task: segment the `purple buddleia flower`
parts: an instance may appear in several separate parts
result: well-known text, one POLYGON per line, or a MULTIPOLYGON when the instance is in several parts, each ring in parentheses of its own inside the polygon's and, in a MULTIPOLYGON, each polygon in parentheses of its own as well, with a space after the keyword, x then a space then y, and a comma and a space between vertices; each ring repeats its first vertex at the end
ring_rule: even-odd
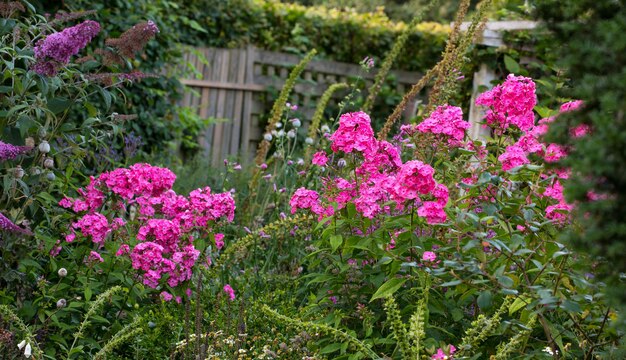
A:
POLYGON ((19 233, 27 235, 32 235, 32 232, 29 230, 18 226, 1 213, 0 214, 0 230, 3 232, 10 232, 19 233))
POLYGON ((5 143, 0 140, 0 161, 9 160, 15 159, 18 156, 30 151, 33 147, 23 146, 18 146, 10 144, 5 143))
POLYGON ((68 64, 71 56, 76 55, 82 49, 99 33, 100 29, 99 23, 91 20, 87 20, 82 23, 75 26, 66 28, 60 32, 52 34, 41 40, 38 43, 34 48, 34 52, 37 63, 31 68, 36 72, 45 76, 51 76, 55 75, 60 66, 68 64))
POLYGON ((137 24, 123 33, 119 38, 115 38, 107 39, 105 43, 106 45, 117 49, 120 55, 129 58, 134 58, 135 54, 141 50, 148 42, 151 39, 159 32, 157 25, 152 21, 145 22, 142 22, 137 24))

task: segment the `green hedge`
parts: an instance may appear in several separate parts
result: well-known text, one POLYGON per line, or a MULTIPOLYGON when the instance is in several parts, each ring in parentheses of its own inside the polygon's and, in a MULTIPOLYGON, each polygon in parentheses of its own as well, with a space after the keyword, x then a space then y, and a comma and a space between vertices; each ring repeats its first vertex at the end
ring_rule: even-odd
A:
MULTIPOLYGON (((303 54, 314 47, 322 57, 342 62, 357 63, 367 56, 382 60, 399 34, 406 28, 407 24, 393 22, 383 12, 365 13, 281 3, 274 0, 191 0, 186 3, 188 16, 202 26, 208 32, 185 35, 181 41, 194 45, 222 47, 238 47, 251 43, 263 49, 303 54)), ((407 44, 406 49, 393 67, 416 71, 424 71, 436 63, 443 49, 450 26, 435 23, 422 23, 416 27, 407 44)))

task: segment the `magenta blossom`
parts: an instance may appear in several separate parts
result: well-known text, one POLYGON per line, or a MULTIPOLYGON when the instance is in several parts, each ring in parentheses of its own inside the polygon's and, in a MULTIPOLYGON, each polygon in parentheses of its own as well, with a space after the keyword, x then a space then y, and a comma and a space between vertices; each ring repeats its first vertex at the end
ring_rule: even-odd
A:
POLYGON ((234 289, 232 288, 230 284, 226 284, 223 288, 224 292, 226 292, 229 297, 230 301, 234 301, 235 299, 236 298, 234 289))

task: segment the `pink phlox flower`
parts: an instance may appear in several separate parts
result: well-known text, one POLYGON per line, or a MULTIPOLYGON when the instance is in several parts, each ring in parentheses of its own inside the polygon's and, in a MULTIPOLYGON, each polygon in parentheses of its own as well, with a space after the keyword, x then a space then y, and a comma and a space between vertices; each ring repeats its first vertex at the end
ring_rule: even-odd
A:
POLYGON ((507 171, 516 167, 526 164, 530 162, 527 157, 523 149, 519 146, 515 145, 511 145, 506 148, 505 152, 498 157, 498 159, 502 164, 502 170, 507 171))
POLYGON ((122 244, 118 249, 115 255, 117 256, 121 256, 126 254, 130 254, 130 249, 129 245, 125 244, 122 244))
POLYGON ((231 301, 234 301, 235 299, 236 298, 234 289, 232 288, 230 284, 226 284, 223 288, 223 291, 226 292, 229 297, 230 302, 231 301))
POLYGON ((68 197, 65 197, 61 200, 60 200, 58 204, 62 207, 68 209, 72 207, 73 203, 73 199, 72 199, 68 197))
POLYGON ((363 112, 354 112, 352 113, 343 114, 340 118, 338 129, 330 136, 331 148, 334 152, 341 151, 349 153, 355 150, 364 154, 368 154, 372 149, 372 144, 376 143, 369 115, 363 112))
POLYGON ((465 136, 465 132, 470 126, 469 122, 463 120, 462 108, 448 105, 443 105, 437 107, 428 118, 423 121, 417 126, 417 130, 424 133, 432 133, 438 135, 444 135, 447 139, 449 145, 457 147, 462 145, 462 141, 465 136))
POLYGON ((442 205, 438 202, 426 201, 422 205, 417 212, 418 216, 426 218, 428 224, 438 224, 443 223, 447 220, 447 216, 442 205))
POLYGON ((219 250, 223 248, 224 244, 224 234, 220 233, 216 233, 214 236, 215 240, 216 248, 219 250))
POLYGON ((88 261, 91 262, 95 263, 98 262, 102 263, 104 261, 100 254, 98 252, 92 251, 91 251, 88 257, 88 261))
POLYGON ((310 190, 303 187, 297 189, 290 201, 291 211, 292 215, 296 213, 297 209, 309 209, 313 212, 319 215, 323 210, 319 200, 319 195, 316 191, 310 190))
POLYGON ((574 111, 580 109, 584 104, 582 100, 573 100, 575 101, 570 101, 563 104, 561 106, 559 110, 562 113, 574 111))
POLYGON ((393 186, 394 197, 400 202, 404 200, 418 199, 420 194, 427 194, 434 190, 436 183, 433 177, 434 173, 434 169, 429 165, 425 164, 418 160, 411 160, 402 165, 395 176, 395 183, 393 186))
POLYGON ((91 236, 93 242, 100 245, 104 245, 104 240, 111 230, 108 221, 106 217, 100 213, 95 213, 91 214, 87 214, 82 217, 76 222, 71 225, 75 229, 80 229, 82 234, 87 237, 87 236, 91 236))
POLYGON ((497 127, 503 130, 513 125, 524 131, 530 130, 534 125, 534 116, 533 109, 537 102, 535 91, 535 84, 530 78, 509 74, 504 82, 485 92, 478 96, 475 104, 489 107, 486 116, 486 121, 488 125, 497 127))
POLYGON ((523 149, 524 152, 529 153, 535 153, 542 152, 544 149, 542 143, 532 133, 532 131, 521 136, 515 144, 517 146, 523 149))
POLYGON ((144 241, 152 241, 162 246, 164 252, 171 253, 176 251, 180 237, 181 237, 182 231, 179 223, 175 221, 166 219, 149 219, 146 224, 140 227, 137 234, 137 239, 144 241))
POLYGON ((435 261, 437 256, 436 255, 434 252, 429 251, 425 251, 422 256, 422 260, 425 261, 429 262, 433 262, 435 261))
POLYGON ((432 194, 436 199, 436 200, 441 206, 445 206, 448 202, 449 198, 449 192, 448 188, 444 185, 438 183, 435 187, 432 193, 432 194))
POLYGON ((439 348, 436 353, 431 358, 431 359, 436 360, 451 360, 453 359, 453 355, 456 351, 456 349, 453 345, 449 345, 448 355, 442 348, 439 348))
POLYGON ((312 163, 319 166, 325 166, 328 161, 328 157, 327 157, 325 152, 321 151, 317 152, 313 155, 312 163))
POLYGON ((546 149, 545 151, 544 160, 547 162, 551 163, 559 161, 559 160, 567 155, 567 153, 564 147, 560 145, 556 144, 549 144, 546 149))
POLYGON ((571 133, 574 138, 581 138, 585 136, 591 132, 591 127, 587 124, 580 124, 572 129, 571 128, 571 133))
POLYGON ((569 218, 569 212, 573 209, 573 205, 568 204, 564 202, 557 203, 559 204, 548 206, 546 209, 546 218, 553 220, 558 224, 562 224, 566 222, 569 218))
POLYGON ((173 299, 173 295, 165 291, 164 291, 160 293, 161 298, 165 301, 168 302, 172 300, 173 299))

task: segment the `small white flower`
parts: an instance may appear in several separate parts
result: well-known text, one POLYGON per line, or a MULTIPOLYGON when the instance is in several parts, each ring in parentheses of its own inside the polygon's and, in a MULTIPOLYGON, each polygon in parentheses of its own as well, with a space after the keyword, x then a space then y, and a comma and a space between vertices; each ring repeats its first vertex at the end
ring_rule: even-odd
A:
POLYGON ((21 350, 26 344, 26 340, 22 340, 17 346, 19 347, 17 348, 21 350))
POLYGON ((329 133, 330 131, 330 129, 328 125, 325 124, 321 126, 321 131, 324 133, 329 133))
POLYGON ((67 269, 65 268, 60 268, 58 271, 58 275, 59 277, 63 277, 67 276, 67 269))
POLYGON ((27 344, 24 350, 24 356, 29 359, 32 354, 32 349, 30 344, 27 344))
POLYGON ((277 137, 281 137, 285 136, 285 131, 283 130, 279 130, 276 134, 277 137))
POLYGON ((292 125, 297 128, 301 126, 302 124, 300 120, 301 119, 296 118, 291 120, 292 121, 292 125))
POLYGON ((309 145, 313 145, 314 144, 314 140, 312 138, 308 137, 305 139, 305 143, 309 145))
POLYGON ((292 139, 296 137, 296 132, 292 129, 287 132, 287 137, 291 138, 292 139))
POLYGON ((272 138, 272 134, 267 133, 265 134, 264 135, 264 140, 269 142, 270 141, 271 141, 273 137, 272 138))
POLYGON ((50 152, 50 147, 49 143, 45 140, 44 140, 39 144, 39 148, 38 146, 40 152, 46 154, 50 152))
POLYGON ((279 129, 282 127, 282 123, 281 122, 277 122, 279 123, 276 123, 275 127, 279 129))
POLYGON ((302 158, 298 158, 297 163, 297 165, 301 166, 304 165, 304 159, 302 158))

